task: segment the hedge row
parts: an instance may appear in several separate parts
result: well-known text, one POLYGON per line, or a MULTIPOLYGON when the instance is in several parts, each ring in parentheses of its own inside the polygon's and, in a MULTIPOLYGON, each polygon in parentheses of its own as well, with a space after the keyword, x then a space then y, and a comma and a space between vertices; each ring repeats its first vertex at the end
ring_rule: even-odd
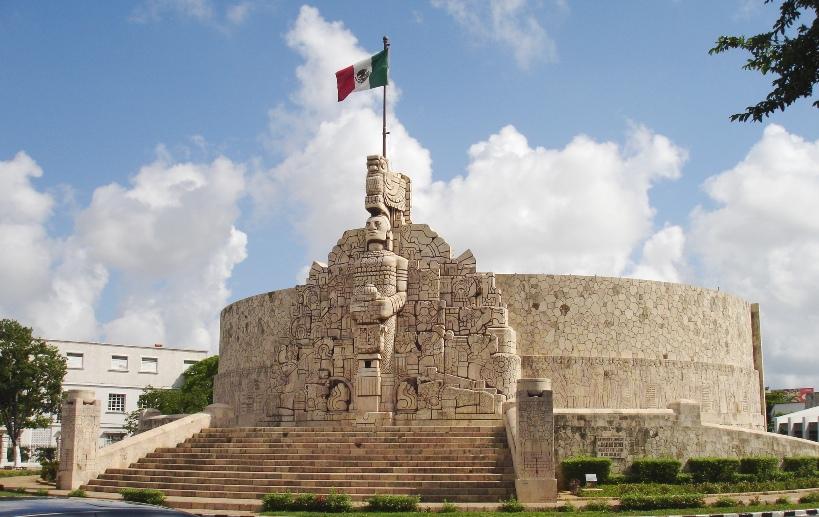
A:
POLYGON ((568 485, 572 480, 585 481, 585 474, 596 474, 599 483, 613 482, 668 483, 705 483, 741 481, 772 481, 787 476, 810 477, 819 475, 819 457, 787 457, 782 460, 781 467, 779 458, 771 456, 762 456, 738 458, 708 457, 700 457, 690 458, 686 465, 687 473, 680 472, 682 465, 680 461, 672 458, 643 458, 634 460, 625 477, 611 475, 611 460, 607 458, 579 456, 568 458, 561 462, 563 477, 568 485))
MULTIPOLYGON (((262 496, 262 511, 305 511, 335 513, 351 512, 353 508, 351 497, 346 494, 333 492, 327 495, 320 495, 309 493, 296 494, 290 493, 270 493, 262 496)), ((365 509, 369 511, 386 512, 415 512, 421 497, 415 496, 387 495, 375 495, 367 499, 367 505, 365 509)))

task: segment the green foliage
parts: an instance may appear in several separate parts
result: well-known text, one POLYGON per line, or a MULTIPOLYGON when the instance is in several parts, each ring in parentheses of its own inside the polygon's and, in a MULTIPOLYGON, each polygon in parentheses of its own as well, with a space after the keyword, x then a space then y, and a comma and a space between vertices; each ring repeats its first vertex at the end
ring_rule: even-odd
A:
POLYGON ((309 493, 303 493, 301 494, 296 494, 293 499, 290 509, 294 511, 310 511, 318 506, 316 501, 317 497, 315 494, 309 493))
POLYGON ((638 482, 646 482, 673 483, 677 481, 677 477, 681 466, 681 462, 673 458, 641 458, 633 461, 630 472, 632 479, 638 482))
POLYGON ((386 512, 412 512, 417 511, 417 506, 420 502, 420 496, 388 495, 374 495, 366 500, 367 505, 365 509, 369 511, 386 512))
POLYGON ((140 396, 137 404, 140 409, 153 408, 158 410, 163 414, 183 414, 194 413, 202 410, 213 401, 213 379, 218 371, 218 356, 212 356, 193 364, 182 374, 183 380, 180 388, 162 389, 151 387, 146 387, 140 396))
POLYGON ((589 501, 583 509, 584 511, 597 512, 606 512, 610 511, 614 509, 607 501, 589 501))
POLYGON ((137 409, 128 413, 127 414, 123 426, 123 428, 126 432, 129 437, 137 433, 139 425, 140 416, 143 410, 141 409, 137 409))
POLYGON ((740 461, 736 458, 700 457, 688 459, 687 467, 695 482, 727 482, 733 480, 739 469, 740 461))
POLYGON ((50 446, 48 447, 39 447, 35 450, 34 454, 34 458, 41 464, 46 461, 55 461, 57 458, 57 452, 56 447, 50 446))
POLYGON ((87 497, 87 495, 85 491, 81 489, 77 489, 70 491, 67 495, 67 497, 74 497, 83 498, 87 497))
POLYGON ((37 496, 45 497, 43 496, 48 496, 48 490, 43 488, 39 489, 36 489, 33 493, 37 496))
POLYGON ((23 429, 45 427, 51 423, 49 415, 59 412, 62 395, 62 382, 67 369, 65 360, 55 347, 47 345, 45 341, 33 337, 32 330, 13 320, 4 319, 0 321, 0 424, 6 428, 6 434, 10 435, 12 447, 17 446, 23 429))
POLYGON ((722 508, 726 508, 738 506, 742 506, 742 503, 729 497, 720 497, 710 505, 711 507, 722 508))
POLYGON ((150 504, 159 506, 163 506, 165 502, 165 494, 159 490, 151 489, 127 488, 123 488, 119 492, 124 500, 132 502, 136 502, 150 504))
POLYGON ((525 509, 524 505, 518 501, 515 497, 511 497, 508 499, 499 501, 501 502, 497 510, 500 512, 511 513, 516 513, 523 512, 525 509))
POLYGON ((262 498, 262 511, 282 511, 291 509, 294 499, 293 494, 289 493, 267 493, 262 498))
POLYGON ((782 469, 783 471, 792 473, 797 476, 816 476, 819 465, 819 460, 815 457, 797 456, 799 457, 784 457, 782 464, 782 469))
POLYGON ((563 504, 563 505, 556 508, 557 511, 563 513, 572 513, 578 511, 578 510, 575 506, 570 503, 567 502, 563 504))
MULTIPOLYGON (((819 82, 819 15, 819 0, 783 0, 780 6, 780 15, 774 24, 771 31, 748 37, 742 36, 720 36, 714 47, 709 50, 709 54, 717 54, 733 49, 743 49, 751 54, 743 68, 747 70, 755 70, 765 75, 770 73, 775 77, 772 82, 772 90, 765 99, 753 106, 748 106, 745 112, 731 115, 730 120, 744 122, 748 120, 759 121, 777 110, 784 111, 785 107, 802 97, 810 98, 813 93, 813 86, 819 82), (812 22, 810 27, 803 23, 795 26, 803 14, 808 22, 812 22)), ((819 108, 819 100, 813 103, 814 107, 819 108)), ((775 0, 765 0, 766 4, 775 0)))
POLYGON ((673 508, 695 508, 705 506, 703 495, 699 494, 676 494, 672 495, 640 496, 636 495, 624 496, 620 501, 620 509, 629 511, 638 510, 651 510, 673 508))
POLYGON ((790 500, 788 498, 784 497, 778 497, 775 501, 776 504, 790 504, 790 500))
POLYGON ((693 477, 691 474, 684 472, 679 472, 674 483, 681 484, 693 483, 693 477))
POLYGON ((800 497, 799 502, 802 503, 819 503, 819 492, 813 492, 800 497))
POLYGON ((36 475, 40 473, 38 470, 24 469, 12 469, 10 470, 0 470, 0 478, 12 477, 25 476, 36 475))
POLYGON ((565 481, 577 480, 581 482, 585 482, 585 474, 596 474, 598 483, 606 483, 610 474, 611 466, 611 460, 608 458, 604 458, 581 456, 567 458, 561 462, 561 467, 565 481))
POLYGON ((56 482, 57 475, 59 470, 59 461, 45 461, 41 463, 40 477, 45 481, 48 482, 56 482))
POLYGON ((458 507, 454 504, 445 500, 444 500, 441 507, 439 508, 438 512, 441 513, 455 513, 459 511, 458 507))
POLYGON ((739 473, 749 475, 755 480, 765 481, 774 479, 779 466, 780 461, 778 457, 768 456, 759 456, 755 457, 745 457, 740 459, 739 473))
POLYGON ((323 507, 316 511, 324 511, 332 513, 344 513, 353 511, 353 506, 351 497, 347 494, 331 491, 331 493, 323 498, 324 502, 323 507))

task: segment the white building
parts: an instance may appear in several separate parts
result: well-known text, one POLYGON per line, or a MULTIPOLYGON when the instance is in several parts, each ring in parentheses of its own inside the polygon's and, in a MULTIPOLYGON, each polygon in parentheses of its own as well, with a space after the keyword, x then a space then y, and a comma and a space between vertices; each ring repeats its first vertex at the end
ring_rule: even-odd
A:
POLYGON ((774 428, 777 433, 798 437, 814 441, 819 441, 819 406, 805 409, 784 415, 775 417, 775 424, 774 428))
MULTIPOLYGON (((178 386, 181 381, 181 374, 191 365, 207 357, 208 351, 189 350, 169 348, 162 345, 144 346, 119 345, 102 343, 48 340, 49 344, 57 347, 66 358, 68 368, 63 384, 63 390, 80 389, 95 390, 97 399, 102 401, 100 446, 123 438, 125 434, 124 426, 126 415, 137 408, 137 400, 145 387, 166 388, 178 386)), ((60 429, 60 423, 56 420, 50 428, 24 431, 20 446, 33 448, 56 445, 60 429)), ((9 462, 11 444, 8 436, 3 433, 0 448, 0 467, 7 466, 9 462)), ((28 464, 34 465, 32 458, 28 464)))

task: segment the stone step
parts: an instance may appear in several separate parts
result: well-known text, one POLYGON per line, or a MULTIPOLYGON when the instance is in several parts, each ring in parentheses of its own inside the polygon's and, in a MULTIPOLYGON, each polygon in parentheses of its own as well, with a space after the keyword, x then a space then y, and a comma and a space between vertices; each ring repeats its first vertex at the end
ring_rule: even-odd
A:
POLYGON ((332 491, 342 491, 350 496, 354 500, 363 500, 375 494, 420 495, 422 500, 426 502, 440 501, 444 499, 451 501, 471 501, 478 502, 497 501, 508 496, 510 492, 508 488, 495 484, 491 487, 474 487, 468 486, 446 487, 338 487, 322 484, 294 486, 288 485, 279 485, 240 487, 215 485, 211 486, 173 485, 158 483, 132 482, 125 484, 108 484, 104 481, 93 480, 82 488, 86 490, 111 493, 115 493, 124 487, 160 489, 166 496, 183 497, 203 497, 233 499, 260 499, 265 493, 280 492, 328 494, 332 491))
MULTIPOLYGON (((309 474, 317 473, 350 475, 350 466, 298 465, 272 465, 261 470, 259 465, 199 465, 156 463, 136 463, 129 468, 117 469, 108 469, 106 473, 123 474, 135 472, 157 475, 171 471, 182 474, 188 473, 192 474, 206 472, 210 475, 221 473, 228 473, 242 477, 253 477, 258 476, 260 472, 278 473, 309 474)), ((443 466, 429 467, 388 466, 372 467, 357 466, 353 468, 362 474, 441 474, 451 476, 458 476, 462 474, 507 474, 515 472, 512 466, 492 466, 478 467, 447 464, 443 466)))
POLYGON ((459 439, 455 437, 437 440, 415 440, 411 438, 387 438, 383 439, 371 437, 351 438, 346 440, 338 438, 319 439, 301 438, 297 439, 281 438, 250 437, 246 438, 202 438, 198 437, 189 439, 183 442, 186 446, 199 446, 212 447, 244 445, 269 446, 306 445, 324 444, 328 446, 354 446, 373 444, 388 445, 392 446, 397 445, 417 447, 439 447, 443 445, 455 447, 495 446, 506 444, 506 438, 486 437, 474 437, 459 439))
MULTIPOLYGON (((294 481, 303 481, 348 482, 350 478, 350 473, 282 473, 260 472, 255 475, 251 472, 241 473, 222 473, 214 472, 204 477, 201 472, 195 473, 184 471, 163 472, 159 470, 147 471, 134 470, 125 473, 109 472, 100 475, 99 479, 114 481, 134 481, 196 484, 205 483, 220 483, 229 484, 240 481, 250 481, 254 485, 277 481, 287 482, 294 481)), ((423 482, 450 482, 454 477, 448 473, 425 474, 410 473, 396 474, 370 474, 356 473, 355 480, 365 482, 404 482, 408 483, 423 482)), ((480 482, 515 481, 509 474, 474 474, 462 473, 457 476, 457 482, 480 482)))
POLYGON ((373 460, 357 461, 339 460, 335 461, 325 460, 306 460, 296 463, 285 463, 274 460, 250 461, 242 461, 216 458, 212 459, 192 459, 169 461, 146 459, 142 458, 130 467, 135 468, 188 469, 223 470, 274 469, 341 469, 348 472, 352 469, 361 471, 372 469, 395 468, 416 469, 444 469, 451 471, 458 468, 477 469, 512 468, 511 459, 475 461, 456 463, 445 461, 409 461, 399 463, 373 460))
POLYGON ((315 444, 308 447, 297 446, 287 447, 250 447, 236 446, 214 447, 192 447, 181 445, 175 448, 159 448, 154 452, 161 453, 170 453, 215 454, 219 455, 228 454, 262 455, 273 454, 307 454, 336 455, 368 455, 377 456, 384 453, 392 453, 392 455, 415 456, 434 456, 440 454, 442 450, 446 451, 448 456, 456 456, 491 453, 498 450, 498 447, 452 447, 448 446, 439 448, 418 448, 397 446, 373 445, 364 445, 360 447, 349 445, 344 448, 315 444))
POLYGON ((202 434, 226 434, 231 435, 235 433, 309 433, 313 434, 330 433, 386 434, 391 433, 437 433, 444 434, 448 433, 481 434, 495 432, 505 432, 505 427, 501 425, 474 425, 464 423, 464 425, 449 426, 443 425, 407 426, 383 426, 376 428, 366 428, 352 425, 327 427, 321 426, 289 426, 267 427, 208 428, 201 431, 202 434))
POLYGON ((187 458, 194 459, 225 458, 223 459, 254 461, 263 460, 293 461, 310 460, 361 460, 365 458, 377 458, 381 461, 402 461, 411 459, 415 461, 447 461, 468 462, 474 460, 483 460, 506 457, 509 453, 505 451, 496 449, 489 449, 464 451, 457 454, 436 454, 432 452, 413 454, 394 450, 390 451, 351 451, 343 453, 318 451, 310 452, 254 452, 232 451, 208 452, 176 451, 172 449, 164 449, 160 451, 149 453, 145 458, 154 459, 187 458))
POLYGON ((160 476, 150 476, 103 474, 94 481, 107 486, 123 484, 147 483, 168 486, 186 485, 200 489, 234 489, 254 491, 269 486, 288 486, 292 487, 315 486, 330 486, 339 488, 366 487, 374 488, 383 487, 449 488, 490 488, 496 486, 498 482, 514 480, 501 476, 497 479, 486 480, 441 478, 430 480, 420 480, 411 478, 401 479, 363 479, 359 476, 333 479, 323 479, 312 476, 293 479, 246 479, 193 477, 187 478, 170 475, 160 476))

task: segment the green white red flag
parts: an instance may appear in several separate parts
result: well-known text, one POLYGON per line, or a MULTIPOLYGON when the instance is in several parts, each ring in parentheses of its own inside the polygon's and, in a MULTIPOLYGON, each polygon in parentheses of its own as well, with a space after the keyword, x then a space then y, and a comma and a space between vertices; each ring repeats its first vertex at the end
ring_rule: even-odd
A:
POLYGON ((361 61, 336 72, 338 95, 338 102, 342 101, 352 92, 370 89, 388 84, 388 52, 386 49, 366 59, 361 61))

